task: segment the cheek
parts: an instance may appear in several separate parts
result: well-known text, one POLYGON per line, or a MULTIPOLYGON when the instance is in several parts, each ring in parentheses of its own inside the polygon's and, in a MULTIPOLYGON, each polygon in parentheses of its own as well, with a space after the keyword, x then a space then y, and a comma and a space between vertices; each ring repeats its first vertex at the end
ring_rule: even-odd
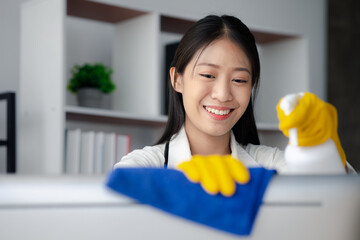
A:
POLYGON ((237 101, 240 105, 246 109, 246 108, 250 101, 251 93, 251 88, 246 88, 248 89, 242 89, 241 91, 237 92, 236 97, 237 101))
POLYGON ((196 79, 192 79, 192 80, 186 82, 184 85, 183 97, 184 101, 197 101, 199 102, 205 97, 209 94, 211 88, 205 84, 195 80, 196 79))

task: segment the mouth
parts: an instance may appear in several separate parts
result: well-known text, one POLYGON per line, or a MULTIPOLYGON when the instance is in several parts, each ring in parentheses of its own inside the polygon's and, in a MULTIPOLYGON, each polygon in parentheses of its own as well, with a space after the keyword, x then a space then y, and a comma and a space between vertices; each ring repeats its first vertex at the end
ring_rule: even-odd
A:
POLYGON ((204 109, 213 116, 215 116, 223 118, 227 118, 234 110, 233 108, 221 107, 214 107, 204 106, 204 109))

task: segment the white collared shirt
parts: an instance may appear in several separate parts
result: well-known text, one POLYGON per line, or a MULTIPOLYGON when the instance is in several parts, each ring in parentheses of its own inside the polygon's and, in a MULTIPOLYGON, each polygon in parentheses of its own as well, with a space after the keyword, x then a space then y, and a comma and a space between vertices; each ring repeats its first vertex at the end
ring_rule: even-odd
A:
MULTIPOLYGON (((259 166, 271 169, 275 169, 282 173, 285 169, 285 161, 283 152, 277 148, 267 147, 268 146, 248 144, 247 146, 240 145, 236 140, 234 134, 231 132, 230 146, 233 157, 242 161, 246 166, 251 167, 259 166)), ((160 145, 150 146, 135 150, 122 158, 114 167, 157 167, 161 168, 164 167, 165 158, 164 156, 165 144, 158 144, 160 145)), ((174 168, 180 163, 191 159, 192 155, 191 154, 189 143, 184 126, 183 126, 179 132, 172 137, 169 143, 168 168, 174 168)))

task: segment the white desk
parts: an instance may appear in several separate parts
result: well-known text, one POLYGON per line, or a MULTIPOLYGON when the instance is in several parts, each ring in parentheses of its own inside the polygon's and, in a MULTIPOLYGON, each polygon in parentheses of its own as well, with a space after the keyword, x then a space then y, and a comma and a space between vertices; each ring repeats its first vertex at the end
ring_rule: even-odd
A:
MULTIPOLYGON (((113 239, 239 239, 239 237, 173 216, 148 206, 136 203, 130 199, 111 192, 104 187, 105 177, 47 177, 13 176, 0 176, 0 240, 17 239, 59 239, 63 240, 78 239, 113 239)), ((283 176, 274 176, 264 197, 264 203, 259 211, 251 237, 242 239, 335 239, 360 240, 360 176, 299 176, 295 177, 283 176)))

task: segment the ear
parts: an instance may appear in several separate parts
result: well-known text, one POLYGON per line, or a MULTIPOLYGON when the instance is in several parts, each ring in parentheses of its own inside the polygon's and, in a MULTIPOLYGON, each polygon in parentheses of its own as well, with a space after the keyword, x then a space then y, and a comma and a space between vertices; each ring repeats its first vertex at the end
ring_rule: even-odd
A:
POLYGON ((170 74, 171 82, 172 86, 176 92, 182 93, 183 89, 183 82, 182 75, 176 73, 176 69, 175 67, 171 67, 170 70, 170 74))

